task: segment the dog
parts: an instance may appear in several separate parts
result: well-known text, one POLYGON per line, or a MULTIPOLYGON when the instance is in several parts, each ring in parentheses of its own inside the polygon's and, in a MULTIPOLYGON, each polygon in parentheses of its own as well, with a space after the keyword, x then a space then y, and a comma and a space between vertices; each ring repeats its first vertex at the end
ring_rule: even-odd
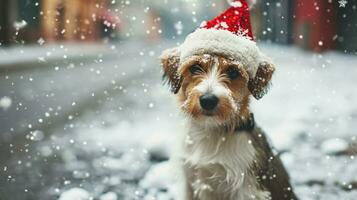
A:
MULTIPOLYGON (((249 108, 249 103, 252 96, 259 100, 268 90, 275 68, 271 61, 264 61, 249 55, 250 51, 242 50, 242 57, 232 56, 209 50, 188 51, 185 45, 194 49, 195 42, 186 41, 182 46, 165 50, 161 56, 161 60, 164 79, 168 82, 171 90, 177 97, 180 107, 187 119, 187 130, 183 138, 181 159, 180 166, 183 172, 184 192, 183 200, 265 200, 269 199, 278 200, 294 200, 298 199, 294 192, 289 180, 289 176, 280 159, 273 150, 264 132, 256 125, 254 117, 249 108), (257 63, 254 74, 245 66, 253 61, 257 63), (247 62, 247 57, 250 57, 251 61, 247 62)), ((215 41, 212 38, 204 41, 215 41)), ((203 37, 210 37, 205 33, 203 37)))

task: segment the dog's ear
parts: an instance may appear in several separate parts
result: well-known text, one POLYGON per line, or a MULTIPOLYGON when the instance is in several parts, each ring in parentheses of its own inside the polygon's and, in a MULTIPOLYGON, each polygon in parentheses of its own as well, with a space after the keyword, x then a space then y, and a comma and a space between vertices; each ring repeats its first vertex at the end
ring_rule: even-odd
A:
POLYGON ((178 47, 168 49, 164 51, 160 57, 163 70, 163 80, 167 82, 169 85, 171 91, 175 94, 178 92, 181 86, 182 81, 182 77, 178 74, 178 69, 180 62, 180 53, 178 47))
POLYGON ((249 82, 248 83, 248 88, 252 95, 258 100, 262 98, 267 92, 271 83, 271 79, 273 74, 275 70, 275 68, 273 64, 268 62, 262 62, 258 67, 257 71, 254 78, 250 78, 249 82))

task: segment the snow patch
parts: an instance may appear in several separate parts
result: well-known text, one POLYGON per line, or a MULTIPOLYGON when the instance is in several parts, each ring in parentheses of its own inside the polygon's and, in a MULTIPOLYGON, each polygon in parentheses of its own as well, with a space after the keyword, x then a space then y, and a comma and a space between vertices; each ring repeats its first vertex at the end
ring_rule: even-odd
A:
POLYGON ((168 161, 167 161, 152 166, 148 171, 145 176, 143 180, 140 182, 140 186, 147 189, 150 188, 156 188, 169 190, 172 185, 174 184, 174 180, 172 176, 173 173, 174 175, 172 164, 168 161))
POLYGON ((166 133, 157 133, 159 134, 155 134, 152 136, 148 137, 144 144, 143 144, 146 150, 150 153, 151 157, 161 160, 165 160, 169 159, 169 157, 172 151, 172 141, 169 140, 167 136, 169 135, 166 133))
POLYGON ((71 188, 71 189, 66 191, 62 193, 59 199, 60 200, 89 200, 90 198, 90 197, 89 193, 85 190, 81 188, 71 188))
POLYGON ((112 192, 107 192, 109 193, 106 193, 102 195, 101 195, 99 199, 102 200, 117 200, 118 198, 116 193, 112 192))
POLYGON ((338 138, 332 138, 324 141, 323 142, 320 147, 323 152, 327 154, 335 154, 343 151, 347 149, 348 147, 348 142, 345 141, 345 140, 338 138))
POLYGON ((93 165, 98 169, 104 169, 112 171, 116 173, 120 173, 122 179, 139 179, 143 177, 146 171, 149 167, 149 161, 148 156, 146 152, 138 149, 131 149, 123 154, 120 158, 107 157, 103 157, 95 160, 93 161, 93 165))

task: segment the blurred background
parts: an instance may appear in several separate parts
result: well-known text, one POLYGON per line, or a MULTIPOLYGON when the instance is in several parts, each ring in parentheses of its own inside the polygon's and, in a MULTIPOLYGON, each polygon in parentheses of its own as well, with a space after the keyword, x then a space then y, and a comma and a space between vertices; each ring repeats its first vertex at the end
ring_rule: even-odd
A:
MULTIPOLYGON (((175 174, 168 160, 178 134, 184 130, 183 119, 167 87, 162 85, 160 67, 158 58, 162 50, 179 44, 205 20, 209 20, 230 6, 227 0, 31 0, 0 0, 0 200, 45 199, 75 200, 160 199, 173 199, 177 196, 175 174)), ((301 199, 357 199, 356 125, 357 121, 357 28, 357 0, 257 0, 251 11, 253 31, 259 46, 276 62, 277 70, 271 92, 259 102, 253 100, 252 107, 258 122, 272 139, 290 173, 297 192, 301 199)))
MULTIPOLYGON (((196 0, 179 0, 175 1, 161 0, 148 1, 142 0, 123 1, 95 0, 78 0, 74 1, 64 0, 17 0, 13 1, 7 0, 1 0, 1 19, 0 40, 2 46, 6 45, 73 41, 90 42, 108 40, 121 40, 134 39, 157 40, 164 38, 179 38, 183 37, 192 31, 204 20, 209 20, 227 7, 229 1, 221 0, 214 0, 207 2, 196 0)), ((256 2, 253 8, 252 14, 255 37, 260 40, 283 44, 294 44, 306 49, 320 51, 331 49, 335 49, 347 52, 355 52, 357 43, 355 35, 357 29, 355 25, 357 16, 355 0, 346 1, 329 0, 325 1, 262 0, 256 2)))

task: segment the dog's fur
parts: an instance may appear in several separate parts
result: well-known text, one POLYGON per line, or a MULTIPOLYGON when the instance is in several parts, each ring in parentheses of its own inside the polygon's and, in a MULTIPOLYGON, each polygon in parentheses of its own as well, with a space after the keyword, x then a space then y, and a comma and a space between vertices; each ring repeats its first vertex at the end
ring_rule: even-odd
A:
POLYGON ((171 49, 164 52, 161 58, 164 74, 172 90, 177 96, 183 111, 188 117, 188 128, 183 146, 183 160, 182 165, 185 176, 185 200, 245 200, 252 199, 263 200, 267 199, 280 200, 288 200, 297 199, 289 182, 288 174, 279 158, 274 153, 261 129, 255 126, 250 130, 243 130, 237 131, 237 127, 244 123, 250 118, 249 101, 252 94, 257 100, 266 93, 275 67, 270 63, 261 63, 254 77, 250 77, 245 69, 238 60, 229 59, 221 55, 204 54, 200 55, 194 55, 182 62, 176 53, 176 49, 171 49), (212 111, 208 112, 201 108, 199 97, 205 93, 215 94, 220 99, 217 107, 212 111), (239 72, 238 78, 230 80, 226 73, 229 68, 233 68, 239 72), (199 65, 203 71, 193 75, 189 68, 194 65, 199 65))

